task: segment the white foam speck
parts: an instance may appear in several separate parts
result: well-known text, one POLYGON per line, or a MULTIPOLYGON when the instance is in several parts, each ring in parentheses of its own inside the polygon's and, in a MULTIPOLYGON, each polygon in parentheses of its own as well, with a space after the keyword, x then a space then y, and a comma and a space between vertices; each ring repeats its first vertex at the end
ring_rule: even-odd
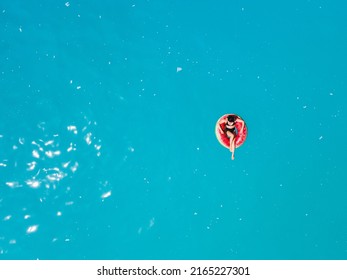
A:
POLYGON ((50 140, 46 142, 43 144, 46 146, 53 144, 55 142, 52 140, 50 140))
POLYGON ((37 150, 33 150, 32 152, 32 156, 35 158, 39 158, 40 157, 38 151, 37 150))
POLYGON ((67 174, 64 173, 60 171, 59 172, 47 175, 46 178, 50 181, 52 182, 59 181, 64 178, 67 174))
POLYGON ((36 232, 38 228, 38 225, 31 225, 33 226, 29 226, 26 231, 26 233, 30 234, 36 232))
POLYGON ((34 188, 38 188, 40 185, 40 181, 36 180, 27 180, 26 183, 29 187, 34 188))
POLYGON ((88 133, 87 134, 84 138, 87 144, 90 145, 92 141, 91 140, 91 135, 92 135, 90 132, 88 133))
POLYGON ((18 182, 14 181, 10 182, 6 182, 6 184, 7 186, 12 188, 17 187, 19 187, 20 186, 18 182))
POLYGON ((70 168, 73 173, 76 172, 76 171, 78 167, 78 162, 74 162, 76 163, 70 168))
POLYGON ((62 153, 58 150, 56 151, 46 151, 45 154, 47 157, 52 158, 56 156, 58 156, 62 153))
POLYGON ((101 145, 98 145, 96 144, 94 145, 95 149, 99 151, 101 147, 101 145))
POLYGON ((68 131, 73 131, 77 130, 76 126, 72 125, 71 125, 67 127, 68 131))
POLYGON ((76 151, 76 149, 75 144, 71 143, 70 142, 70 147, 68 148, 67 149, 68 152, 75 151, 76 151))
POLYGON ((66 7, 69 7, 70 5, 69 1, 68 3, 67 1, 65 4, 66 7))
POLYGON ((62 164, 63 168, 67 168, 70 163, 70 161, 67 162, 62 164))
POLYGON ((177 67, 176 70, 176 72, 181 72, 183 70, 182 67, 177 67))
POLYGON ((53 156, 53 155, 52 151, 46 151, 45 153, 47 157, 52 158, 53 156))
POLYGON ((6 221, 10 220, 12 217, 11 215, 6 215, 8 216, 5 216, 3 220, 6 221))
POLYGON ((103 199, 107 198, 111 196, 111 191, 109 191, 107 192, 102 194, 101 197, 103 199))

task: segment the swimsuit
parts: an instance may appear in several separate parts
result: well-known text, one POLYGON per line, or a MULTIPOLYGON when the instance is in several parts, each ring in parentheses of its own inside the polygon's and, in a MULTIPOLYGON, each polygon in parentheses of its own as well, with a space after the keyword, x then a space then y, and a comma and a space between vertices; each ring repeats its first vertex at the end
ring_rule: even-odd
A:
POLYGON ((233 136, 236 136, 237 133, 235 125, 235 122, 233 122, 233 126, 229 126, 227 122, 225 125, 225 127, 224 131, 226 135, 228 130, 230 132, 235 135, 233 136))

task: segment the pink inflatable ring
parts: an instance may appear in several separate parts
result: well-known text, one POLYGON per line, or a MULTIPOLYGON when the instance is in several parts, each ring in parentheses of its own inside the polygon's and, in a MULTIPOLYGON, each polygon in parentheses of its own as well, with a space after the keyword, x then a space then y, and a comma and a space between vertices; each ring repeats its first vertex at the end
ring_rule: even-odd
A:
MULTIPOLYGON (((234 116, 239 119, 243 120, 240 116, 233 114, 226 114, 219 118, 216 124, 215 131, 216 136, 221 145, 222 145, 226 148, 230 149, 230 141, 226 134, 223 132, 225 129, 225 123, 220 124, 221 120, 226 119, 230 116, 234 116)), ((237 132, 237 134, 235 138, 235 148, 237 148, 241 146, 245 141, 247 136, 248 130, 245 122, 244 127, 242 131, 241 130, 242 125, 240 122, 236 122, 235 125, 237 132)))

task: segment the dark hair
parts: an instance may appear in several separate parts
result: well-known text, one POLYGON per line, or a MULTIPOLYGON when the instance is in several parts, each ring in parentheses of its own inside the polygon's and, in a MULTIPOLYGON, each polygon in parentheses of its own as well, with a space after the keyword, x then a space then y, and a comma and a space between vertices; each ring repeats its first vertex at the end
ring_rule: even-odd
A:
POLYGON ((235 122, 236 119, 235 116, 231 115, 229 115, 228 118, 227 118, 229 122, 235 122))

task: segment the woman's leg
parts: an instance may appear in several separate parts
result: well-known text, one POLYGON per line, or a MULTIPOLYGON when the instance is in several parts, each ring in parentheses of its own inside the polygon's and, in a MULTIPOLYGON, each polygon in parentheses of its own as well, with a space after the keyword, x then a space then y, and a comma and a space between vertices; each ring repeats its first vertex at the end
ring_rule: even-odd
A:
POLYGON ((227 134, 228 136, 230 141, 229 143, 230 151, 232 155, 231 154, 231 159, 234 160, 235 145, 235 141, 234 141, 235 139, 234 134, 228 131, 227 130, 227 134))

